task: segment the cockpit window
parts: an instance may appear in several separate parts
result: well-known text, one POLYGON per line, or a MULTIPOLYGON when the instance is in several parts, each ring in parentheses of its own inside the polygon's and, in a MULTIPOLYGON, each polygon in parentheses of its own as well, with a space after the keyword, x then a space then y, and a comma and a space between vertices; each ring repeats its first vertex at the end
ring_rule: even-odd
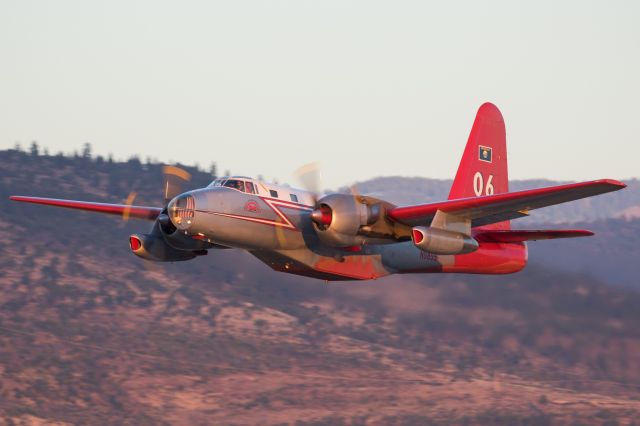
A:
POLYGON ((242 192, 245 192, 245 185, 244 181, 233 179, 228 179, 224 184, 225 187, 236 189, 242 192))
POLYGON ((227 178, 226 177, 224 178, 219 178, 214 180, 208 187, 216 187, 223 186, 223 184, 227 178))
POLYGON ((256 185, 252 182, 233 178, 222 177, 213 181, 208 187, 227 187, 251 194, 258 194, 258 189, 256 185))

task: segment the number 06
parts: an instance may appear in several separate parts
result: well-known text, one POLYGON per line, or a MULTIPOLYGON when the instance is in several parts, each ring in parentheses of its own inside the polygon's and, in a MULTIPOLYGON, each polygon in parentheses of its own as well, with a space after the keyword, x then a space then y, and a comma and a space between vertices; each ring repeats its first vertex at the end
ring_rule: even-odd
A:
POLYGON ((489 175, 489 177, 486 183, 486 187, 485 187, 483 175, 478 171, 474 176, 473 182, 474 192, 476 196, 480 196, 484 194, 485 195, 494 195, 494 187, 492 183, 493 175, 489 175))

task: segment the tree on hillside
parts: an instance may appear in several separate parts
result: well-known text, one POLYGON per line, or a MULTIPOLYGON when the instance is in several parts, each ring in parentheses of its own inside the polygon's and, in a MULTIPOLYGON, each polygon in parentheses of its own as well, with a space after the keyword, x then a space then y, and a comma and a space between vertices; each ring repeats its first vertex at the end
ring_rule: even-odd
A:
POLYGON ((86 143, 83 145, 82 152, 82 158, 86 159, 90 159, 92 155, 92 147, 90 143, 86 143))
POLYGON ((39 154, 39 147, 37 142, 33 140, 30 146, 30 154, 33 156, 38 156, 39 154))

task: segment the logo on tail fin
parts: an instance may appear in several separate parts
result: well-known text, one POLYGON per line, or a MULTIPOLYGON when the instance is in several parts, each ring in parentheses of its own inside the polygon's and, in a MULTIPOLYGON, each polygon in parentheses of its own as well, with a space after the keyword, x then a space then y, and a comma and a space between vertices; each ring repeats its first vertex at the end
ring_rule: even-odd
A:
POLYGON ((492 149, 493 148, 480 145, 479 148, 479 160, 491 163, 492 161, 492 149))

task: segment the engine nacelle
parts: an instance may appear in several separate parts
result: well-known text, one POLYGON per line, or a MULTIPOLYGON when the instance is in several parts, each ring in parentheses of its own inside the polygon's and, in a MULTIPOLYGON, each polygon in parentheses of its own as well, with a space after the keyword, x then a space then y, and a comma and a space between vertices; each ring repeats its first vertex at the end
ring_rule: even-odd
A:
POLYGON ((207 253, 205 250, 195 251, 189 251, 177 250, 169 245, 160 237, 149 234, 134 234, 129 237, 130 248, 134 254, 144 259, 153 261, 164 262, 184 261, 192 259, 199 255, 203 255, 207 253))
POLYGON ((479 247, 478 242, 473 238, 467 235, 461 233, 434 228, 417 226, 412 229, 412 239, 414 244, 420 249, 426 252, 443 255, 453 255, 470 253, 476 251, 479 247))
POLYGON ((193 237, 180 228, 180 223, 174 218, 170 219, 165 210, 157 217, 157 228, 164 238, 166 244, 179 251, 198 251, 212 248, 213 244, 198 238, 193 237), (179 224, 178 225, 174 225, 174 221, 179 224))
POLYGON ((368 205, 364 203, 356 196, 344 194, 332 194, 322 198, 318 202, 318 208, 312 214, 313 223, 319 237, 322 242, 328 245, 336 247, 345 247, 359 245, 363 244, 367 240, 367 236, 357 235, 362 227, 374 223, 380 217, 380 210, 378 205, 368 205))

